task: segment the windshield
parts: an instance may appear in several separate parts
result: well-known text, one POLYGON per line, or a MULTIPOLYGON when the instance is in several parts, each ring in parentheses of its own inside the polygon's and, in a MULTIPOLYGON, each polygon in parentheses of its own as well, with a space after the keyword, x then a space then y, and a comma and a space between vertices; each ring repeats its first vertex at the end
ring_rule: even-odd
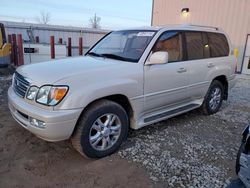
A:
POLYGON ((136 30, 127 30, 123 31, 116 31, 111 33, 104 38, 91 49, 87 54, 88 55, 103 57, 120 60, 124 61, 137 62, 138 62, 144 51, 149 43, 153 37, 155 33, 155 31, 136 30))

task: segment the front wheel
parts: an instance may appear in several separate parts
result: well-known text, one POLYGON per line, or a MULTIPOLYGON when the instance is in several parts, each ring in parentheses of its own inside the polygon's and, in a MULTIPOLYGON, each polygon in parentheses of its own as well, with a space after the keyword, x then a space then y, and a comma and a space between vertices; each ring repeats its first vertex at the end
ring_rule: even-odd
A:
POLYGON ((118 104, 112 101, 106 100, 100 100, 89 106, 86 111, 82 114, 72 137, 71 142, 74 148, 81 154, 89 158, 99 158, 104 157, 113 153, 118 149, 122 142, 127 136, 129 124, 127 115, 124 109, 118 104))
POLYGON ((208 115, 216 113, 220 108, 221 107, 224 95, 224 88, 221 82, 214 80, 211 84, 203 102, 202 107, 203 112, 208 115))

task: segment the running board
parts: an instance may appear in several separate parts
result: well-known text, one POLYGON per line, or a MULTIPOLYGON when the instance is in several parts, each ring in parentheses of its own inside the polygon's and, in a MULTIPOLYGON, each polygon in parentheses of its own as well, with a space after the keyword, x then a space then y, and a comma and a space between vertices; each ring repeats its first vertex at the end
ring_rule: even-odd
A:
POLYGON ((148 117, 144 119, 145 124, 146 123, 159 119, 166 117, 176 115, 174 114, 179 114, 183 112, 183 113, 188 111, 199 107, 201 105, 197 104, 191 104, 175 109, 159 114, 148 117))

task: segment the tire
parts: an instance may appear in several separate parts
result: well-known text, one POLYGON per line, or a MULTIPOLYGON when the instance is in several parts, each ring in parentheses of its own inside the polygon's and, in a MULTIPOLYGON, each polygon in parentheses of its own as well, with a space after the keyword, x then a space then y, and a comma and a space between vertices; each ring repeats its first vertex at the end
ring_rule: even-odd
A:
POLYGON ((238 151, 236 161, 235 171, 237 175, 238 175, 238 174, 240 170, 240 158, 242 151, 243 153, 244 147, 244 143, 242 143, 238 151))
POLYGON ((117 151, 122 143, 127 137, 129 126, 129 122, 128 117, 125 110, 118 104, 112 101, 106 100, 101 100, 96 102, 95 102, 86 109, 81 116, 78 122, 74 132, 71 138, 71 142, 73 146, 79 153, 88 158, 101 158, 109 155, 117 151))
POLYGON ((224 87, 220 81, 214 80, 211 84, 205 97, 202 106, 202 110, 205 114, 210 115, 215 113, 219 111, 220 107, 221 107, 224 95, 224 87), (218 92, 220 93, 217 93, 218 92))

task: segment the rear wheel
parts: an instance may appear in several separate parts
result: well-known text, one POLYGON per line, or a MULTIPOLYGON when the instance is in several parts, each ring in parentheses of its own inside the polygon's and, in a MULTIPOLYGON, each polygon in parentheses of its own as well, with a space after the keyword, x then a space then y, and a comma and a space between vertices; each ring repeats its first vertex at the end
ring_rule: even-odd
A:
POLYGON ((212 114, 217 113, 220 108, 221 107, 224 95, 224 87, 220 81, 214 80, 211 84, 209 89, 206 95, 202 105, 202 109, 204 113, 209 115, 212 114))
POLYGON ((122 142, 127 136, 129 124, 127 115, 124 109, 118 104, 114 102, 107 100, 100 100, 91 105, 81 116, 71 140, 73 147, 81 154, 87 157, 92 158, 99 158, 104 157, 113 153, 118 149, 122 142))

